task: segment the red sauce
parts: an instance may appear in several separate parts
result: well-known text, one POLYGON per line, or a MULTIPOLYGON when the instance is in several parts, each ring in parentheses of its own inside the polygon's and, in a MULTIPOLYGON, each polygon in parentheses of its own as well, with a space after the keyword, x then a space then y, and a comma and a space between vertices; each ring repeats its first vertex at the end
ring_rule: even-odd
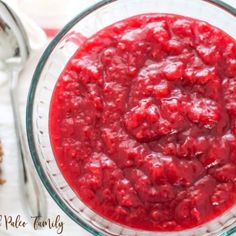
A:
POLYGON ((181 230, 202 224, 222 214, 236 202, 236 45, 236 41, 222 31, 204 22, 179 16, 150 14, 133 17, 119 22, 100 31, 85 41, 68 63, 64 71, 59 78, 51 101, 50 130, 51 141, 55 156, 62 173, 72 188, 85 203, 96 212, 112 221, 139 229, 163 231, 181 230))

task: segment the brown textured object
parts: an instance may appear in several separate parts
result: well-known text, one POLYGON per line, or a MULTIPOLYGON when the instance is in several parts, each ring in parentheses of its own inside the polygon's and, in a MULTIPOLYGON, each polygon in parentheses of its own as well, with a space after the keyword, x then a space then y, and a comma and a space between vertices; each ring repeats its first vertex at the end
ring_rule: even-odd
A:
MULTIPOLYGON (((3 159, 3 154, 4 154, 2 145, 0 142, 0 163, 2 163, 3 159)), ((7 181, 1 178, 2 170, 0 166, 0 185, 4 184, 4 183, 7 181)))

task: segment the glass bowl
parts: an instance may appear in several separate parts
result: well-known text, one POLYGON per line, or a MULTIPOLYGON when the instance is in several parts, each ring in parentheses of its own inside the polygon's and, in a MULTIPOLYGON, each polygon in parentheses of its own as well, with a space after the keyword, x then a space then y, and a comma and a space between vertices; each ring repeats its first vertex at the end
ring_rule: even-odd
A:
POLYGON ((135 15, 147 13, 170 13, 182 15, 206 21, 215 26, 223 30, 236 39, 236 10, 221 1, 215 0, 127 0, 105 0, 97 3, 79 14, 61 30, 57 36, 51 42, 43 54, 38 64, 33 77, 29 93, 28 99, 26 120, 28 140, 30 149, 35 167, 44 185, 52 197, 65 213, 78 224, 94 235, 100 235, 147 236, 145 235, 165 236, 224 235, 231 235, 236 229, 236 208, 235 206, 219 217, 203 225, 187 230, 176 232, 157 232, 137 230, 114 223, 98 215, 85 205, 75 194, 66 181, 61 173, 55 160, 50 142, 49 133, 49 114, 50 102, 53 90, 59 76, 70 58, 79 47, 77 39, 82 35, 86 37, 90 37, 101 29, 118 21, 135 15))

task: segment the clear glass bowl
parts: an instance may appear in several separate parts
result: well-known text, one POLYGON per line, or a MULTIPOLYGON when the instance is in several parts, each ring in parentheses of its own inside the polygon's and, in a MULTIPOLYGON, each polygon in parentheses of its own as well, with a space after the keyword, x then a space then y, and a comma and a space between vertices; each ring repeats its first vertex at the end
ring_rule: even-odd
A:
POLYGON ((148 235, 163 236, 178 236, 231 235, 236 229, 236 207, 232 208, 223 215, 218 218, 198 227, 192 229, 179 232, 155 232, 136 230, 113 223, 96 214, 79 199, 67 183, 60 171, 55 160, 50 143, 48 123, 50 102, 53 90, 59 76, 68 61, 73 54, 77 50, 78 46, 75 40, 79 33, 87 37, 91 36, 101 29, 117 21, 136 15, 146 13, 172 13, 187 16, 206 21, 223 30, 236 39, 236 10, 220 1, 216 0, 110 0, 105 0, 95 4, 88 9, 82 12, 64 27, 49 45, 42 56, 34 73, 28 99, 27 110, 27 132, 30 149, 35 166, 41 180, 52 197, 67 215, 84 228, 94 235, 115 235, 144 236, 148 235))

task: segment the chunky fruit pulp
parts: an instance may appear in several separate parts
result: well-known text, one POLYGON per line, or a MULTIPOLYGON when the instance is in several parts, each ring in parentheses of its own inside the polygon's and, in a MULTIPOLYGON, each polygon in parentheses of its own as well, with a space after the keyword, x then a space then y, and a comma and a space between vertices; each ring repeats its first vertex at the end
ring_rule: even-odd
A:
POLYGON ((236 41, 222 31, 205 22, 174 15, 149 14, 136 16, 111 25, 85 40, 70 60, 57 82, 51 102, 50 121, 50 137, 55 156, 62 173, 83 202, 96 212, 112 221, 140 229, 158 231, 174 231, 194 227, 204 223, 222 214, 236 203, 236 46, 236 41))

